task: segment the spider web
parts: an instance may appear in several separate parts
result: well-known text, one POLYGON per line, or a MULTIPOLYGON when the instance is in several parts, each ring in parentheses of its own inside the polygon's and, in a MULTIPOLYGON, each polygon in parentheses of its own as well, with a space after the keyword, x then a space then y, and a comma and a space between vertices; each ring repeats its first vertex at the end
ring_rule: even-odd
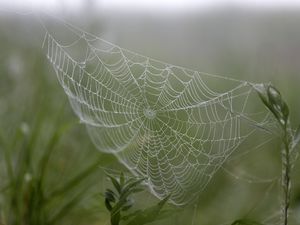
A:
POLYGON ((96 146, 100 151, 114 154, 134 175, 146 177, 146 183, 153 194, 160 198, 171 194, 170 200, 177 205, 185 204, 195 199, 234 150, 255 134, 267 131, 262 128, 270 124, 269 114, 261 107, 253 106, 252 102, 258 101, 252 83, 196 71, 156 60, 128 50, 88 33, 68 24, 64 24, 65 32, 70 32, 72 38, 67 39, 68 45, 58 41, 47 29, 43 46, 62 86, 70 101, 72 107, 79 118, 86 126, 90 136, 96 146))

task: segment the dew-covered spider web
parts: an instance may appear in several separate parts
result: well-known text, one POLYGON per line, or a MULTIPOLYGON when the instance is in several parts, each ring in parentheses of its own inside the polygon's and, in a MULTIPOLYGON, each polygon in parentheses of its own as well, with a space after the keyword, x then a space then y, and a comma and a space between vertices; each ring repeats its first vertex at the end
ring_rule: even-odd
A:
POLYGON ((69 99, 74 112, 86 126, 89 134, 95 145, 100 151, 114 154, 134 175, 146 177, 146 183, 153 194, 160 198, 171 195, 171 201, 177 205, 185 204, 196 198, 204 189, 216 172, 233 152, 252 136, 266 133, 272 122, 267 111, 260 105, 255 103, 259 102, 253 86, 258 84, 196 71, 156 60, 128 50, 68 24, 63 24, 64 30, 60 33, 51 32, 47 29, 43 45, 48 58, 56 73, 59 81, 69 99))

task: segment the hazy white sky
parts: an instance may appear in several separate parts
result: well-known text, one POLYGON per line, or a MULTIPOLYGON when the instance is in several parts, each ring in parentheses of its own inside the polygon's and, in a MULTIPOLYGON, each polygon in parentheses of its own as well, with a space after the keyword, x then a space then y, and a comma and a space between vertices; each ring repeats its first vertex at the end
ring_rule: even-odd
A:
POLYGON ((300 0, 102 0, 103 4, 109 7, 142 7, 147 8, 151 7, 170 8, 180 9, 185 8, 192 8, 199 7, 197 8, 206 7, 210 7, 214 6, 232 4, 230 5, 235 5, 259 7, 274 7, 293 6, 297 5, 300 6, 300 0))
MULTIPOLYGON (((171 10, 179 10, 200 8, 207 8, 215 6, 234 5, 249 7, 263 8, 286 7, 300 7, 300 0, 89 0, 90 2, 94 2, 102 8, 107 9, 112 9, 117 8, 122 9, 127 8, 146 9, 150 9, 171 10)), ((54 10, 62 7, 66 7, 70 9, 80 9, 85 2, 86 5, 88 0, 0 0, 0 7, 18 8, 25 9, 36 9, 40 8, 45 9, 50 9, 54 10)))

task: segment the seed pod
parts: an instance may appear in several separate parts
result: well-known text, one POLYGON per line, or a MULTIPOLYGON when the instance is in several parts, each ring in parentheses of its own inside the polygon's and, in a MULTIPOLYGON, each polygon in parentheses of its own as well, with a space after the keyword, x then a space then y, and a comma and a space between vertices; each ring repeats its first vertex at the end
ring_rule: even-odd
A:
POLYGON ((269 108, 274 115, 280 123, 284 126, 285 126, 288 120, 289 114, 289 110, 287 105, 283 99, 282 98, 280 93, 274 86, 270 85, 269 84, 267 91, 268 98, 270 107, 269 108))

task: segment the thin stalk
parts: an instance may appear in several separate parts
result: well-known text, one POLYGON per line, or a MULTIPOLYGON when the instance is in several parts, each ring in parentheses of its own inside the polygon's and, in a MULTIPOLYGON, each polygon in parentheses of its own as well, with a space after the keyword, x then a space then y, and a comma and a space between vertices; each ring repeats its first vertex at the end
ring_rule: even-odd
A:
POLYGON ((292 134, 289 119, 289 108, 288 106, 281 96, 280 92, 272 85, 268 84, 269 85, 257 85, 253 87, 257 92, 260 98, 264 104, 277 120, 282 129, 283 134, 282 137, 282 147, 281 151, 282 169, 282 178, 281 180, 282 184, 283 196, 282 211, 282 215, 283 225, 288 225, 288 217, 290 202, 291 178, 291 171, 292 167, 291 158, 291 153, 293 146, 294 139, 298 140, 298 134, 292 134))
POLYGON ((10 182, 12 181, 14 176, 13 171, 12 161, 11 158, 9 149, 4 137, 3 136, 1 130, 0 131, 0 147, 2 146, 3 149, 6 169, 10 182))
POLYGON ((291 179, 290 175, 291 171, 290 152, 290 138, 287 129, 286 125, 285 127, 283 139, 282 159, 282 178, 283 198, 283 206, 282 211, 283 209, 283 225, 288 225, 288 216, 290 203, 290 199, 291 179))

